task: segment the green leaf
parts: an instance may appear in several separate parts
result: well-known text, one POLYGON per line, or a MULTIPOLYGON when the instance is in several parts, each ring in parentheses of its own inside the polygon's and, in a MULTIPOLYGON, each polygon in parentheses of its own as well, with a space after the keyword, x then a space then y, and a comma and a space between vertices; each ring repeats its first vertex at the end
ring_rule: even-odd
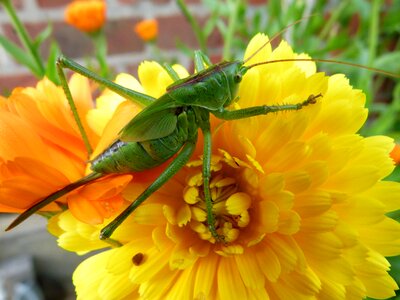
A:
POLYGON ((212 33, 215 28, 217 20, 219 19, 218 15, 213 15, 215 16, 211 16, 204 26, 203 28, 203 32, 206 37, 207 37, 212 33))
POLYGON ((18 62, 23 65, 29 68, 37 77, 41 77, 41 71, 37 69, 36 65, 32 59, 33 58, 29 55, 22 49, 14 43, 10 41, 5 37, 1 35, 0 36, 0 45, 2 45, 5 50, 18 62))
POLYGON ((180 50, 179 51, 183 53, 187 56, 189 57, 193 57, 193 50, 190 48, 185 44, 178 38, 177 38, 175 42, 176 48, 180 50))
POLYGON ((398 73, 400 72, 400 66, 398 62, 400 61, 400 50, 396 52, 386 53, 375 59, 374 66, 377 68, 387 71, 391 72, 398 73))
MULTIPOLYGON (((399 222, 400 220, 400 210, 395 210, 397 211, 390 212, 386 214, 389 217, 399 222)), ((399 173, 398 167, 397 166, 397 171, 395 172, 399 173)), ((392 179, 389 180, 393 181, 393 177, 392 179)), ((399 263, 399 268, 400 266, 400 261, 399 263)), ((399 175, 398 173, 397 175, 399 175)))
POLYGON ((53 82, 59 86, 60 82, 57 74, 56 63, 57 58, 61 53, 61 52, 57 43, 53 41, 50 46, 50 52, 47 61, 46 72, 46 76, 53 82))
POLYGON ((33 41, 33 45, 36 49, 51 35, 52 31, 52 26, 53 25, 49 24, 48 25, 44 30, 39 33, 33 41))

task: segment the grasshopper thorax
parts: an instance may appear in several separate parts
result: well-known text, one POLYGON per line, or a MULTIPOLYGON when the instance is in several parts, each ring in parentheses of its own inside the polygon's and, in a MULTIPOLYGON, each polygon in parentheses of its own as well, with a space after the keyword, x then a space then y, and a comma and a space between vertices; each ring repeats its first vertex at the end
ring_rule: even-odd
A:
POLYGON ((233 61, 231 62, 222 62, 212 66, 196 74, 184 79, 180 80, 169 86, 167 90, 169 97, 173 98, 176 102, 184 105, 188 105, 202 107, 212 111, 218 110, 231 104, 235 98, 237 93, 239 84, 243 76, 248 68, 243 66, 243 61, 233 61))

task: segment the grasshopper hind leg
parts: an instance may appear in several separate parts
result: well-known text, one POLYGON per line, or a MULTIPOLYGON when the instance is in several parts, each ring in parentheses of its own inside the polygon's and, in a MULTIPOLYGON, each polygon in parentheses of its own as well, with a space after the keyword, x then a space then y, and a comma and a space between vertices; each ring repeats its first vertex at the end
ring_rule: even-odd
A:
POLYGON ((118 216, 114 220, 101 230, 100 235, 100 239, 104 240, 108 240, 112 234, 125 219, 142 203, 157 190, 162 186, 180 170, 188 161, 193 153, 194 149, 195 149, 196 141, 188 141, 184 146, 175 159, 171 163, 151 185, 139 195, 139 197, 133 202, 118 216))
POLYGON ((144 190, 128 207, 109 224, 101 230, 99 239, 108 240, 112 234, 118 227, 136 208, 174 176, 179 170, 185 166, 194 152, 197 141, 197 127, 193 126, 194 122, 194 116, 192 111, 187 111, 188 117, 186 125, 182 129, 183 131, 187 130, 188 134, 188 138, 187 140, 178 154, 175 158, 160 175, 157 179, 144 190))
POLYGON ((204 138, 203 161, 203 167, 202 171, 203 181, 203 188, 205 204, 206 204, 207 220, 208 227, 211 234, 217 242, 225 243, 225 237, 217 232, 215 216, 213 210, 213 204, 211 196, 210 188, 211 170, 211 149, 212 151, 210 124, 208 118, 202 125, 201 129, 203 133, 204 138))

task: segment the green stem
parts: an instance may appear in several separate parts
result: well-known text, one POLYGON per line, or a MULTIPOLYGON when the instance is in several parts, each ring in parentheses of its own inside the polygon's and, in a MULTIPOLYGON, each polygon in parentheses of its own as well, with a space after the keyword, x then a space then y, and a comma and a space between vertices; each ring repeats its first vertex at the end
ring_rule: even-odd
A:
MULTIPOLYGON (((371 17, 369 29, 369 38, 368 45, 369 43, 368 55, 368 59, 367 66, 371 67, 374 63, 376 57, 378 40, 379 30, 379 10, 383 0, 373 0, 372 4, 371 17)), ((366 74, 367 78, 365 82, 369 83, 365 87, 369 89, 369 93, 370 97, 367 97, 367 101, 366 106, 369 107, 371 101, 372 95, 372 74, 366 74)))
POLYGON ((152 41, 148 41, 147 44, 150 50, 151 58, 155 60, 160 62, 165 61, 165 59, 159 47, 157 47, 156 40, 150 40, 152 41))
POLYGON ((233 8, 230 14, 228 24, 228 28, 226 33, 224 37, 223 59, 228 60, 232 59, 231 58, 231 51, 233 38, 235 31, 240 3, 241 0, 234 0, 233 4, 233 8))
POLYGON ((333 12, 333 13, 329 19, 327 21, 320 34, 319 33, 319 38, 322 40, 326 40, 333 27, 335 23, 339 18, 345 8, 349 5, 348 1, 341 1, 339 5, 333 12))
POLYGON ((204 34, 196 20, 193 17, 190 13, 186 5, 183 0, 177 0, 177 3, 182 12, 190 24, 194 32, 198 42, 201 50, 205 53, 207 53, 206 42, 206 40, 204 34))
POLYGON ((34 45, 23 25, 19 19, 12 4, 10 0, 2 0, 1 2, 4 6, 6 11, 10 17, 15 30, 25 49, 29 52, 33 59, 36 65, 35 74, 39 77, 43 77, 45 74, 45 69, 37 49, 34 45))
POLYGON ((372 13, 370 25, 369 30, 369 51, 368 62, 368 66, 372 66, 376 56, 377 49, 377 45, 379 30, 379 9, 381 5, 382 0, 374 0, 372 4, 372 13))
POLYGON ((107 41, 103 30, 99 30, 93 33, 89 34, 92 38, 95 46, 95 53, 97 60, 99 64, 101 76, 107 78, 109 77, 109 70, 106 58, 107 58, 107 41))

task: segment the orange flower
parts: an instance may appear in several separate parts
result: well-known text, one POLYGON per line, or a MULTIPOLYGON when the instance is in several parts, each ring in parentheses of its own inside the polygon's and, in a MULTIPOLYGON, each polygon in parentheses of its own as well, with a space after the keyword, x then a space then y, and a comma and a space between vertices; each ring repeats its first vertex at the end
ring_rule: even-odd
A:
POLYGON ((106 5, 105 1, 96 0, 78 1, 73 2, 67 6, 65 13, 65 21, 69 24, 84 32, 90 33, 99 30, 103 25, 105 21, 106 17, 106 5))
MULTIPOLYGON (((45 78, 34 88, 16 88, 8 99, 0 99, 0 164, 0 212, 21 212, 51 193, 81 178, 86 172, 88 157, 84 144, 65 97, 62 89, 45 78)), ((76 218, 86 223, 95 224, 101 223, 113 214, 120 208, 124 201, 120 193, 132 177, 131 175, 106 177, 61 198, 59 202, 68 203, 69 208, 76 218)), ((85 121, 88 114, 93 111, 91 94, 88 79, 75 74, 70 81, 70 87, 80 115, 92 145, 97 145, 99 137, 93 127, 99 127, 94 120, 85 121)), ((53 202, 42 211, 57 211, 61 208, 53 202)), ((103 122, 109 122, 113 109, 107 118, 103 118, 103 122)))
POLYGON ((397 166, 398 165, 400 164, 400 145, 398 144, 396 144, 392 150, 390 154, 391 157, 397 166))
POLYGON ((158 24, 157 20, 153 19, 147 19, 149 20, 144 20, 140 22, 135 25, 134 30, 136 33, 142 40, 147 41, 151 41, 155 39, 157 37, 158 33, 158 24))

